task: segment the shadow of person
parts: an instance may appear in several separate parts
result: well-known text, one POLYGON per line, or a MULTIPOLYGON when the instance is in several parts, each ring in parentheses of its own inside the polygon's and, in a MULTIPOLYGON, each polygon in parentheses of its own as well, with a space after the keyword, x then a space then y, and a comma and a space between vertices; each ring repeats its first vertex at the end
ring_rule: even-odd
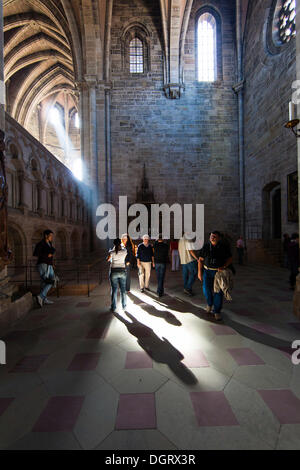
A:
POLYGON ((152 305, 146 304, 142 306, 142 309, 151 315, 163 319, 169 323, 175 326, 181 326, 182 324, 172 313, 167 310, 159 310, 152 305))
MULTIPOLYGON (((165 319, 167 322, 175 326, 181 326, 182 324, 168 309, 167 311, 168 306, 166 303, 159 301, 155 297, 151 297, 158 305, 164 308, 165 309, 159 310, 154 306, 141 299, 137 296, 131 293, 131 294, 130 298, 133 303, 139 306, 144 310, 151 315, 161 318, 165 319)), ((177 309, 174 309, 172 306, 172 311, 177 309)))
POLYGON ((141 323, 133 316, 130 313, 126 312, 127 317, 132 321, 130 322, 117 313, 113 313, 115 317, 125 324, 130 334, 137 337, 138 343, 153 360, 159 363, 166 363, 168 366, 181 381, 187 384, 192 385, 196 384, 197 380, 193 373, 181 362, 185 357, 165 338, 160 339, 151 328, 141 323))

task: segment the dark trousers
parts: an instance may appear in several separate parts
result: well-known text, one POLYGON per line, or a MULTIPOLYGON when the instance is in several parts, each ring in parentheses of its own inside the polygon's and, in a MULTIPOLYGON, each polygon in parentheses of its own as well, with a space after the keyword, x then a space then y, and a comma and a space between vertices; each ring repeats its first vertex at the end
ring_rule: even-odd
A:
POLYGON ((126 291, 128 292, 130 291, 131 279, 131 266, 129 265, 127 266, 126 267, 126 291))
POLYGON ((164 291, 164 281, 166 270, 166 264, 164 263, 155 263, 155 267, 157 278, 158 284, 157 291, 158 295, 163 295, 164 291))
POLYGON ((290 285, 291 287, 295 287, 296 283, 296 278, 298 274, 298 262, 292 261, 290 259, 290 277, 289 282, 290 280, 290 285))
POLYGON ((245 248, 237 248, 238 257, 238 261, 241 266, 243 263, 244 249, 245 248))

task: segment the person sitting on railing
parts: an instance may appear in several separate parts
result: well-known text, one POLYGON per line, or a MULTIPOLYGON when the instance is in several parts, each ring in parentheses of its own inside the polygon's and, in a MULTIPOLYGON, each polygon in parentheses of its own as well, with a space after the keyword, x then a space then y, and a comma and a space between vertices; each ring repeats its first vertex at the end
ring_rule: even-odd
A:
POLYGON ((53 240, 53 232, 49 229, 44 231, 43 235, 44 237, 35 247, 33 254, 33 256, 38 257, 37 266, 38 271, 41 279, 41 289, 39 294, 36 298, 39 306, 41 307, 46 304, 53 304, 53 302, 46 298, 49 291, 53 286, 55 282, 55 274, 53 268, 53 256, 56 251, 52 244, 53 240))

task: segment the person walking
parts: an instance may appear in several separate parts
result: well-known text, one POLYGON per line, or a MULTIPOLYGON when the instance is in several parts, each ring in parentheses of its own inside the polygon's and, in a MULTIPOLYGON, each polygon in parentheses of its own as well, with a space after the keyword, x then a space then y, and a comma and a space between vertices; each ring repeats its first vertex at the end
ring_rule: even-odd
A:
POLYGON ((49 300, 47 297, 48 292, 53 286, 55 282, 55 275, 53 267, 53 257, 56 250, 55 249, 52 244, 53 240, 53 232, 48 229, 43 232, 43 239, 36 244, 33 254, 33 256, 38 258, 37 263, 37 268, 40 276, 41 282, 41 288, 39 293, 36 298, 39 306, 41 307, 48 304, 53 304, 54 302, 49 300))
POLYGON ((122 244, 121 240, 117 238, 113 242, 114 246, 109 252, 107 259, 107 261, 111 263, 110 268, 109 278, 111 287, 111 306, 110 311, 113 312, 116 310, 117 300, 117 296, 118 288, 119 286, 121 297, 121 301, 123 310, 125 310, 127 305, 126 284, 126 272, 125 261, 128 253, 126 248, 122 244))
POLYGON ((172 264, 172 272, 177 271, 179 271, 180 260, 179 256, 178 247, 178 241, 176 240, 172 240, 170 244, 170 249, 172 264))
POLYGON ((290 284, 290 289, 294 291, 296 284, 296 278, 298 274, 299 262, 299 237, 298 233, 293 233, 295 234, 292 234, 290 242, 288 246, 288 258, 290 270, 290 276, 289 280, 290 284))
POLYGON ((168 256, 169 248, 167 244, 163 240, 160 234, 158 239, 154 245, 154 264, 156 272, 158 285, 157 288, 157 293, 160 298, 164 295, 164 282, 166 270, 166 265, 168 261, 168 256))
POLYGON ((232 264, 232 255, 228 246, 221 243, 221 235, 219 231, 215 231, 210 234, 209 243, 204 244, 199 254, 198 273, 198 277, 201 282, 203 282, 203 292, 207 302, 206 312, 213 313, 217 321, 222 321, 221 311, 223 303, 223 292, 214 293, 214 279, 217 272, 225 269, 232 264))
POLYGON ((125 262, 126 268, 126 291, 130 293, 131 277, 131 270, 134 266, 135 260, 134 250, 134 246, 130 236, 128 235, 130 234, 123 234, 121 239, 123 247, 127 249, 127 254, 125 262))
POLYGON ((183 278, 184 284, 184 293, 189 296, 194 296, 192 289, 194 283, 197 277, 197 266, 198 258, 194 250, 194 245, 187 236, 190 234, 184 234, 182 238, 179 240, 178 247, 179 254, 180 260, 182 267, 183 278))
POLYGON ((239 265, 243 265, 243 259, 245 247, 245 244, 242 236, 240 236, 236 243, 236 246, 238 255, 238 259, 239 265))
POLYGON ((139 275, 139 281, 141 293, 145 290, 150 291, 149 286, 151 271, 151 264, 154 268, 154 259, 153 248, 150 243, 150 239, 149 235, 143 235, 143 243, 139 244, 136 257, 137 259, 137 263, 139 275))

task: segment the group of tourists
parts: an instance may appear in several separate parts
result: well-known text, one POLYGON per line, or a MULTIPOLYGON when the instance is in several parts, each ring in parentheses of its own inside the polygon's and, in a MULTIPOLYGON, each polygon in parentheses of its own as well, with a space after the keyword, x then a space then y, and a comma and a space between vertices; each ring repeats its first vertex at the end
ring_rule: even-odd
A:
POLYGON ((157 278, 157 295, 161 298, 164 294, 164 280, 170 251, 172 260, 172 271, 177 271, 180 262, 182 266, 184 293, 190 297, 194 295, 192 288, 197 278, 203 283, 203 290, 207 303, 206 311, 213 314, 216 320, 220 321, 224 294, 229 285, 228 267, 232 266, 232 256, 229 245, 223 242, 220 232, 215 231, 210 234, 209 242, 203 245, 201 250, 197 251, 193 242, 189 238, 187 233, 178 241, 171 242, 170 246, 159 236, 152 247, 149 235, 143 235, 143 242, 139 244, 135 255, 134 245, 129 235, 125 234, 120 238, 114 239, 114 246, 109 252, 107 259, 110 263, 110 272, 109 276, 111 287, 111 312, 116 310, 118 288, 120 288, 122 309, 126 309, 127 301, 126 292, 130 292, 130 282, 131 270, 136 260, 138 271, 139 286, 141 292, 150 291, 149 286, 152 266, 155 270, 157 278), (217 293, 215 290, 215 278, 218 273, 218 284, 223 286, 217 293))

